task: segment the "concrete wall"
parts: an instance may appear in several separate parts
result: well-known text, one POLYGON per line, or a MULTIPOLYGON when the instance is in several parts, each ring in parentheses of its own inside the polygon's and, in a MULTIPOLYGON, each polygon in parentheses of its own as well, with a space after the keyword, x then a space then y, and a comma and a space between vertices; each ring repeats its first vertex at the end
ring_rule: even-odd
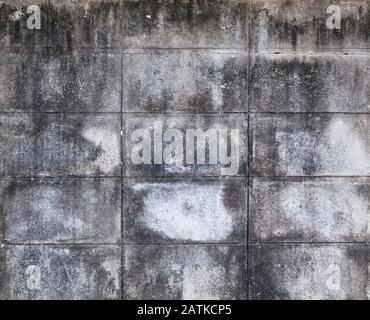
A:
POLYGON ((369 261, 370 189, 370 0, 318 0, 141 0, 64 0, 7 0, 0 3, 0 299, 203 299, 368 299, 370 295, 369 261), (153 129, 153 121, 161 121, 165 128, 241 128, 239 168, 234 176, 221 176, 219 165, 134 165, 130 159, 131 135, 136 128, 153 129), (326 26, 328 6, 335 4, 341 8, 341 28, 332 30, 326 26), (41 30, 29 30, 27 8, 32 3, 41 7, 41 30))

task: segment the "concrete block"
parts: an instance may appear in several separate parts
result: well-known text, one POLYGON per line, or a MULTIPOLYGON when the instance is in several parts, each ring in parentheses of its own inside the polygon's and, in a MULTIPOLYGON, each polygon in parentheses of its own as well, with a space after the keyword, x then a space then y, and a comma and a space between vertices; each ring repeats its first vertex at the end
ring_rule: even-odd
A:
POLYGON ((121 237, 121 185, 119 179, 77 179, 64 178, 57 179, 48 178, 44 179, 0 179, 0 216, 4 221, 5 241, 13 243, 107 243, 119 242, 121 237))
POLYGON ((189 50, 177 51, 161 51, 146 53, 124 54, 123 59, 123 108, 125 112, 174 113, 204 113, 231 112, 246 112, 247 94, 247 75, 248 61, 246 53, 235 51, 193 51, 189 50))
POLYGON ((287 54, 255 56, 252 60, 251 91, 251 105, 250 110, 254 112, 370 112, 370 56, 358 54, 345 55, 330 53, 317 55, 299 54, 287 54))
POLYGON ((307 242, 311 241, 318 242, 368 242, 370 238, 369 228, 370 224, 370 180, 366 178, 333 178, 307 179, 297 178, 281 179, 255 178, 252 182, 250 197, 250 217, 251 237, 252 241, 302 241, 307 242))
POLYGON ((299 115, 256 115, 251 116, 252 159, 251 166, 252 175, 259 176, 364 176, 370 175, 370 164, 368 160, 370 156, 370 134, 369 129, 370 115, 330 114, 313 115, 309 114, 299 115))
POLYGON ((261 52, 271 50, 317 51, 324 49, 339 49, 341 50, 370 48, 370 31, 369 16, 370 4, 369 0, 349 1, 344 2, 339 0, 297 0, 293 1, 287 0, 252 0, 251 11, 251 47, 253 51, 261 52), (338 25, 333 21, 337 18, 338 25), (334 10, 332 6, 338 6, 334 10), (337 14, 339 9, 341 14, 337 14))
POLYGON ((247 149, 247 121, 244 119, 245 115, 226 115, 222 116, 192 115, 165 116, 147 115, 124 115, 125 127, 125 144, 124 153, 125 175, 129 177, 178 177, 234 175, 246 176, 247 149), (227 144, 229 158, 222 159, 221 154, 225 154, 223 147, 227 144), (190 130, 200 130, 194 132, 200 139, 191 139, 190 130), (205 149, 198 152, 198 146, 205 145, 205 149), (206 139, 206 132, 211 139, 206 139), (195 148, 194 140, 198 141, 195 148), (188 160, 193 158, 193 164, 188 160), (219 156, 214 154, 218 150, 219 156), (208 155, 215 155, 216 159, 208 155), (201 141, 207 141, 203 145, 201 141), (187 142, 186 136, 190 137, 187 142), (209 129, 213 130, 207 133, 209 129), (228 139, 225 139, 227 133, 228 139))
POLYGON ((156 300, 164 299, 168 300, 173 299, 215 299, 246 299, 246 248, 239 246, 194 246, 190 245, 184 246, 126 246, 124 256, 124 299, 149 299, 156 300))
POLYGON ((120 56, 115 54, 89 53, 90 52, 67 54, 44 52, 37 53, 0 53, 0 89, 2 93, 0 97, 0 111, 14 111, 63 112, 120 112, 120 98, 121 76, 120 68, 121 62, 120 56))
POLYGON ((247 220, 246 204, 247 192, 246 188, 247 182, 245 178, 222 178, 220 179, 210 179, 194 180, 182 179, 178 180, 170 179, 130 179, 126 181, 124 189, 125 195, 124 201, 126 205, 124 210, 123 225, 124 242, 149 243, 190 242, 240 242, 246 240, 247 220))
POLYGON ((80 246, 69 247, 65 246, 10 246, 5 248, 6 259, 5 274, 1 279, 6 279, 5 290, 1 294, 4 299, 56 300, 104 299, 118 299, 120 295, 120 248, 113 246, 90 246, 86 247, 80 246))
POLYGON ((106 47, 111 48, 122 46, 128 48, 181 48, 194 47, 199 48, 203 47, 226 48, 245 48, 248 42, 247 38, 248 4, 247 0, 228 1, 224 0, 200 1, 193 2, 188 0, 174 1, 155 1, 147 0, 141 1, 131 0, 93 1, 89 0, 77 1, 73 0, 63 1, 52 0, 50 7, 51 26, 50 31, 50 45, 70 49, 78 47, 106 47))
POLYGON ((10 115, 2 114, 0 118, 0 125, 2 129, 0 133, 0 176, 17 176, 21 177, 33 175, 46 176, 120 176, 120 120, 118 115, 107 115, 101 116, 79 115, 43 114, 14 114, 10 115))
POLYGON ((368 299, 367 293, 369 281, 368 271, 369 263, 368 250, 366 244, 344 244, 318 245, 262 245, 250 247, 251 265, 250 299, 263 300, 285 300, 289 299, 298 300, 346 300, 368 299))
POLYGON ((48 0, 3 0, 0 4, 0 48, 19 48, 21 47, 26 48, 33 48, 46 47, 48 43, 48 0), (35 12, 31 6, 36 4, 40 9, 40 25, 35 29, 35 23, 30 23, 34 18, 35 12), (27 25, 27 20, 31 19, 28 26, 27 25), (28 6, 31 9, 27 10, 28 6))
POLYGON ((103 48, 110 48, 119 47, 124 30, 122 26, 125 22, 124 16, 123 1, 116 0, 108 1, 100 1, 84 0, 80 1, 74 0, 61 1, 55 0, 51 0, 49 9, 50 13, 50 29, 49 46, 61 48, 64 50, 71 50, 75 48, 90 48, 94 47, 103 48))

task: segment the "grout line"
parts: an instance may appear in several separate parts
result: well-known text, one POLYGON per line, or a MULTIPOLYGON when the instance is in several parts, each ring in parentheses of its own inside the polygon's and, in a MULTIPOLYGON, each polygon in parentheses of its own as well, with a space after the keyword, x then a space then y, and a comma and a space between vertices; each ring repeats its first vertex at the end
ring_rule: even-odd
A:
POLYGON ((251 158, 250 154, 252 149, 251 150, 250 137, 250 117, 251 95, 251 21, 252 17, 251 12, 251 0, 249 0, 248 21, 248 64, 247 85, 248 83, 247 92, 248 95, 247 100, 247 140, 247 153, 248 151, 247 160, 247 232, 246 247, 247 257, 246 261, 247 275, 246 294, 247 300, 250 300, 250 260, 249 250, 250 234, 250 224, 251 226, 250 217, 250 176, 251 158))
POLYGON ((121 115, 121 112, 96 112, 92 111, 88 112, 82 112, 78 111, 74 112, 54 111, 0 111, 1 116, 2 115, 9 115, 28 114, 33 115, 31 114, 45 115, 43 114, 52 115, 66 115, 70 116, 89 115, 102 116, 117 115, 121 115))
POLYGON ((121 246, 120 250, 121 254, 120 279, 121 290, 120 295, 121 300, 123 300, 124 294, 124 281, 123 274, 124 262, 123 229, 124 225, 123 220, 124 211, 123 210, 124 206, 123 201, 124 192, 123 191, 124 185, 124 181, 123 177, 124 173, 123 164, 124 161, 123 156, 123 103, 123 55, 121 55, 120 60, 120 117, 120 146, 119 151, 120 149, 121 169, 121 175, 120 179, 121 183, 121 204, 120 202, 121 207, 120 228, 121 246))
POLYGON ((369 243, 366 241, 316 241, 253 241, 248 244, 252 246, 267 245, 346 245, 350 244, 357 245, 366 245, 369 243))
POLYGON ((55 176, 31 175, 29 176, 2 176, 1 175, 0 180, 21 179, 39 180, 46 179, 95 179, 115 179, 117 180, 121 178, 118 174, 118 176, 55 176))
MULTIPOLYGON (((23 111, 0 111, 0 115, 7 115, 30 114, 37 114, 44 115, 42 114, 59 115, 71 115, 75 116, 82 115, 90 115, 103 116, 116 115, 137 116, 166 116, 170 117, 183 116, 208 116, 219 117, 221 112, 197 113, 176 112, 168 113, 142 112, 108 111, 97 112, 91 111, 23 111)), ((263 111, 256 111, 224 112, 223 110, 222 115, 228 117, 228 116, 243 115, 251 114, 252 115, 320 115, 370 115, 370 111, 368 112, 353 112, 331 111, 318 111, 308 112, 304 111, 300 112, 283 111, 279 112, 269 111, 261 112, 263 111)))
MULTIPOLYGON (((30 51, 35 53, 45 51, 49 51, 58 53, 67 54, 74 52, 78 52, 99 53, 103 51, 119 53, 131 53, 151 51, 180 51, 184 50, 193 51, 225 51, 226 53, 232 51, 238 51, 242 52, 245 51, 245 46, 237 47, 159 47, 123 47, 115 46, 111 47, 95 46, 88 46, 74 47, 71 49, 56 45, 50 45, 46 46, 31 46, 27 47, 15 46, 2 46, 0 49, 0 54, 3 52, 7 53, 11 50, 22 52, 30 51)), ((294 50, 287 48, 272 48, 260 50, 256 48, 252 48, 249 44, 250 50, 252 55, 262 55, 271 54, 282 55, 286 54, 295 55, 311 55, 334 54, 350 55, 360 53, 365 55, 370 53, 370 47, 355 47, 317 48, 315 50, 311 47, 300 47, 299 50, 294 50)))
MULTIPOLYGON (((285 180, 292 181, 300 179, 312 180, 327 179, 336 179, 340 180, 347 179, 351 179, 368 180, 370 177, 370 175, 352 176, 317 175, 315 176, 298 176, 300 175, 293 176, 289 175, 283 176, 264 176, 252 175, 224 176, 220 175, 216 176, 210 176, 212 175, 208 176, 142 176, 121 176, 124 180, 169 180, 167 181, 176 180, 217 180, 238 179, 249 178, 250 180, 255 179, 259 179, 272 182, 276 180, 285 180)), ((117 179, 115 180, 122 179, 120 175, 116 176, 43 176, 31 175, 29 176, 1 176, 0 180, 23 179, 35 180, 50 179, 84 179, 88 180, 97 179, 117 179)))
MULTIPOLYGON (((115 115, 138 116, 163 116, 167 117, 186 116, 206 116, 219 117, 221 112, 197 113, 176 112, 168 113, 140 112, 110 111, 106 112, 106 111, 99 112, 99 111, 94 112, 94 111, 49 111, 0 111, 0 115, 36 114, 43 115, 43 114, 58 115, 73 115, 71 116, 88 115, 104 116, 115 115)), ((245 115, 249 114, 254 115, 282 115, 280 116, 289 115, 356 115, 370 115, 370 111, 368 112, 353 112, 331 111, 321 111, 305 112, 307 111, 299 112, 283 111, 279 112, 269 111, 261 112, 263 111, 256 111, 224 112, 223 110, 222 115, 228 117, 228 116, 245 115)))
MULTIPOLYGON (((122 242, 124 243, 116 242, 109 243, 107 242, 91 242, 87 243, 77 242, 7 242, 6 240, 1 243, 5 246, 72 246, 83 247, 106 246, 104 247, 114 246, 122 248, 129 246, 176 246, 180 245, 185 246, 233 246, 246 247, 245 241, 241 240, 240 242, 188 242, 184 241, 172 242, 122 242)), ((247 246, 255 246, 290 245, 368 245, 369 241, 259 241, 251 241, 247 246)))
MULTIPOLYGON (((122 176, 124 180, 170 180, 216 180, 239 179, 247 178, 252 179, 259 179, 268 181, 272 181, 280 179, 284 180, 305 179, 309 180, 322 179, 357 179, 366 180, 370 178, 370 175, 351 175, 343 176, 327 175, 304 176, 296 175, 295 176, 289 175, 283 176, 275 175, 277 176, 268 175, 264 176, 256 175, 238 175, 232 176, 212 175, 207 176, 122 176)), ((120 175, 114 176, 43 176, 32 175, 28 176, 0 176, 0 180, 21 179, 33 179, 37 180, 48 179, 92 179, 117 179, 115 180, 122 179, 120 175)))
POLYGON ((370 112, 340 112, 336 111, 332 112, 325 111, 309 112, 292 112, 288 111, 280 112, 274 112, 266 111, 268 112, 251 111, 250 114, 257 115, 370 115, 370 112))
POLYGON ((290 175, 283 176, 277 175, 276 176, 270 175, 263 176, 257 175, 250 175, 250 178, 253 179, 291 179, 289 178, 298 179, 323 179, 327 178, 344 179, 351 179, 349 178, 358 179, 365 179, 370 178, 370 175, 363 175, 359 176, 353 175, 344 175, 340 176, 336 175, 318 175, 310 176, 290 175))

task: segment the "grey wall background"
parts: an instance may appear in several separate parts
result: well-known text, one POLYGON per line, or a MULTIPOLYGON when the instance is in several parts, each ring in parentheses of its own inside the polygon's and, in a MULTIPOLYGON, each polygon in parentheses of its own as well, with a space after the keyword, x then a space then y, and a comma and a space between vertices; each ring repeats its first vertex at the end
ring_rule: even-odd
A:
POLYGON ((0 237, 0 298, 5 299, 182 299, 314 299, 365 299, 369 298, 370 126, 370 1, 283 0, 187 1, 32 1, 0 1, 0 237), (176 128, 224 126, 242 128, 241 165, 237 176, 222 177, 217 166, 133 166, 128 156, 129 136, 135 128, 152 126, 155 119, 162 120, 165 128, 176 128), (40 4, 42 15, 41 30, 28 30, 26 7, 31 4, 40 4), (340 31, 326 28, 327 7, 333 4, 340 6, 342 14, 340 31))

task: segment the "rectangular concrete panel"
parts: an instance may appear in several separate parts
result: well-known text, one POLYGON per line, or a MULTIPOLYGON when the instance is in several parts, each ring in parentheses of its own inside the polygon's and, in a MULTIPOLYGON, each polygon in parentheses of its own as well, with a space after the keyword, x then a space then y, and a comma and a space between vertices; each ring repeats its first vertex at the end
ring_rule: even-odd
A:
POLYGON ((242 299, 246 297, 246 275, 245 271, 246 261, 246 248, 239 246, 185 246, 180 245, 176 246, 126 246, 124 254, 124 299, 131 299, 169 300, 176 299, 211 299, 215 300, 224 299, 242 299))
POLYGON ((251 115, 251 135, 252 153, 251 172, 255 176, 368 176, 370 172, 370 148, 369 115, 333 115, 327 114, 315 115, 306 114, 302 115, 251 115))
POLYGON ((5 274, 0 277, 7 282, 2 286, 3 290, 0 294, 4 299, 58 300, 63 299, 69 300, 92 299, 118 299, 120 295, 120 248, 113 246, 85 246, 9 246, 4 249, 6 259, 5 274))
POLYGON ((0 111, 7 111, 72 112, 120 112, 121 60, 120 55, 84 52, 69 54, 65 54, 45 52, 37 53, 0 53, 0 88, 1 92, 0 101, 0 111))
POLYGON ((185 179, 178 180, 174 179, 128 179, 124 185, 125 196, 124 200, 123 235, 123 242, 149 243, 194 242, 214 243, 221 242, 240 242, 246 240, 247 228, 247 213, 246 209, 247 195, 247 182, 245 178, 222 178, 218 179, 195 179, 191 180, 185 179))
POLYGON ((233 112, 246 112, 247 94, 247 77, 248 61, 246 53, 239 51, 218 51, 190 50, 172 51, 156 50, 149 52, 140 52, 123 55, 123 108, 125 112, 172 113, 200 113, 233 112))
POLYGON ((369 228, 370 224, 370 180, 366 178, 337 178, 303 179, 299 178, 279 179, 255 178, 252 182, 252 187, 250 191, 250 224, 252 241, 278 241, 331 242, 341 241, 350 242, 368 242, 370 238, 369 228))
POLYGON ((0 133, 0 176, 31 176, 35 175, 44 176, 120 176, 120 120, 118 115, 93 116, 89 115, 27 114, 15 114, 9 115, 1 114, 0 119, 0 125, 2 129, 0 133))
MULTIPOLYGON (((124 157, 125 175, 129 177, 175 177, 214 176, 226 175, 235 176, 246 176, 247 148, 247 122, 243 114, 237 115, 226 115, 222 116, 200 115, 157 116, 153 115, 124 115, 125 137, 124 157), (203 137, 206 142, 204 150, 198 154, 198 150, 193 139, 186 143, 187 130, 201 130, 196 132, 198 137, 203 137), (212 163, 208 154, 213 154, 218 150, 218 154, 225 154, 223 146, 227 145, 228 154, 232 154, 232 161, 222 160, 220 156, 212 163), (190 149, 190 145, 194 145, 193 163, 189 162, 186 154, 190 149), (203 163, 197 158, 205 155, 203 163), (204 135, 210 129, 214 131, 208 132, 209 139, 204 135), (222 132, 226 132, 228 137, 226 141, 225 136, 222 132), (233 134, 230 130, 235 130, 233 134), (147 154, 148 160, 145 160, 147 154)), ((197 147, 204 140, 199 140, 197 147)))
POLYGON ((0 217, 4 222, 5 243, 112 243, 119 242, 121 237, 121 182, 116 179, 84 179, 64 178, 56 179, 49 178, 45 179, 0 179, 0 209, 0 217))
POLYGON ((251 15, 251 46, 252 50, 261 52, 270 50, 309 51, 317 51, 325 49, 337 49, 341 50, 370 48, 370 28, 369 19, 370 2, 367 0, 352 1, 328 0, 309 0, 301 1, 279 0, 252 0, 251 15), (334 23, 336 19, 339 24, 334 23))
POLYGON ((295 54, 272 54, 260 56, 254 56, 252 63, 251 80, 251 104, 250 111, 256 112, 370 112, 370 55, 364 54, 352 54, 348 55, 333 53, 326 53, 321 55, 295 54))
POLYGON ((5 48, 11 47, 14 48, 31 48, 46 47, 48 43, 48 30, 49 26, 48 15, 48 0, 6 0, 0 2, 0 47, 5 48), (34 13, 32 6, 30 9, 31 14, 27 12, 27 8, 33 5, 37 5, 40 9, 40 29, 35 29, 27 27, 27 21, 34 13))
POLYGON ((135 48, 184 48, 193 47, 200 48, 204 47, 211 48, 243 48, 247 46, 248 0, 231 1, 219 0, 206 1, 202 0, 194 2, 185 0, 177 1, 153 1, 147 0, 141 1, 129 0, 121 1, 115 0, 107 2, 86 0, 82 1, 62 1, 52 0, 50 4, 50 45, 70 49, 78 47, 91 47, 112 48, 116 47, 135 48))
POLYGON ((369 282, 368 268, 369 264, 368 248, 365 244, 361 245, 349 244, 332 244, 330 245, 262 245, 250 247, 251 269, 250 298, 260 300, 319 300, 323 299, 334 300, 364 300, 368 299, 367 293, 369 282))

